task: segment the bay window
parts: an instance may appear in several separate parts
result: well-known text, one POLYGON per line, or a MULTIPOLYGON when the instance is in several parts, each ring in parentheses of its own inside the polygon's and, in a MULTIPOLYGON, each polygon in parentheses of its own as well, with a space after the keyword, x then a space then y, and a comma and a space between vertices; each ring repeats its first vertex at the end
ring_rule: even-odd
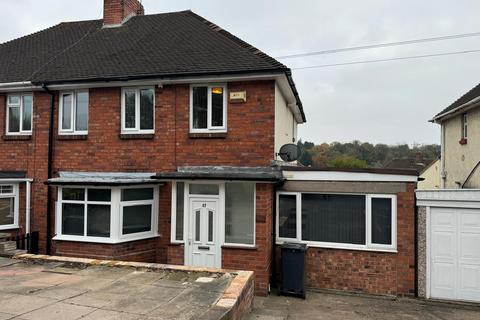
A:
POLYGON ((155 107, 155 92, 154 88, 126 88, 122 90, 122 133, 127 134, 154 134, 155 107))
POLYGON ((277 197, 277 241, 288 241, 303 242, 313 246, 332 248, 378 250, 392 251, 396 250, 396 196, 392 195, 327 194, 323 193, 309 193, 279 192, 277 197))
POLYGON ((29 94, 20 94, 16 95, 9 95, 7 98, 6 121, 6 133, 12 135, 29 135, 32 133, 33 95, 29 94))
POLYGON ((9 185, 0 185, 0 230, 5 230, 18 228, 19 210, 19 188, 17 184, 9 185))
POLYGON ((72 92, 65 92, 60 94, 59 121, 59 134, 77 134, 79 135, 88 134, 89 108, 89 91, 74 91, 72 92))
POLYGON ((156 216, 155 211, 158 206, 158 187, 152 187, 118 187, 114 188, 72 187, 59 188, 57 208, 57 233, 56 240, 80 241, 106 243, 113 243, 157 236, 156 216))
POLYGON ((225 85, 192 85, 190 93, 190 132, 194 133, 197 132, 225 132, 227 128, 226 122, 227 118, 227 91, 225 85))

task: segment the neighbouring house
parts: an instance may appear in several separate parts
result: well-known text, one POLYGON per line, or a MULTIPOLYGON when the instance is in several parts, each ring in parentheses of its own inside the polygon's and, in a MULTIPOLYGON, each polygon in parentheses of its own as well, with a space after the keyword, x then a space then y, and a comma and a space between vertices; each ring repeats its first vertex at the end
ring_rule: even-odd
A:
POLYGON ((479 84, 433 118, 432 122, 441 125, 442 140, 441 145, 440 173, 441 181, 439 190, 417 190, 418 220, 418 287, 419 295, 426 298, 480 302, 480 248, 478 244, 480 240, 480 173, 478 169, 480 161, 480 86, 479 84))
POLYGON ((290 69, 266 54, 191 11, 146 15, 140 1, 105 0, 103 20, 62 23, 51 28, 0 45, 0 163, 0 230, 14 234, 38 232, 40 253, 69 256, 176 264, 200 267, 254 270, 256 294, 265 295, 281 270, 277 249, 284 241, 307 242, 307 284, 311 287, 381 294, 413 294, 415 290, 415 200, 416 172, 407 170, 336 170, 303 168, 279 161, 280 146, 297 141, 297 125, 305 123, 306 118, 290 69))
POLYGON ((420 172, 420 178, 418 184, 418 189, 425 189, 430 190, 435 189, 439 189, 441 185, 441 172, 440 174, 441 160, 437 159, 432 162, 420 172))

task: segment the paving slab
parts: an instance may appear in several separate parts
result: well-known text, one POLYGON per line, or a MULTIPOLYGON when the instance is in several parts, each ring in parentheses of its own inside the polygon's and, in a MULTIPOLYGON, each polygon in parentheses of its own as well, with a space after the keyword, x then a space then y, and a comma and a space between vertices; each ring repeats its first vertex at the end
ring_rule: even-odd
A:
POLYGON ((267 297, 255 297, 253 312, 244 318, 244 320, 271 320, 302 319, 363 320, 392 320, 397 319, 420 320, 476 320, 480 319, 480 305, 465 306, 450 304, 437 304, 427 303, 421 300, 409 299, 389 299, 385 298, 355 295, 309 292, 305 300, 292 297, 279 296, 272 294, 267 297))
POLYGON ((34 292, 33 295, 48 298, 56 300, 63 300, 75 297, 83 294, 89 291, 84 289, 79 289, 64 287, 52 286, 54 287, 50 287, 34 292))
POLYGON ((0 320, 6 320, 11 319, 15 317, 15 315, 11 314, 4 313, 0 312, 0 320))
POLYGON ((20 295, 15 295, 3 301, 0 305, 0 312, 9 314, 20 315, 30 312, 34 310, 42 308, 55 303, 56 300, 40 297, 20 295))
POLYGON ((21 319, 30 320, 75 320, 80 318, 95 311, 97 309, 88 307, 75 305, 59 302, 52 305, 42 308, 40 308, 34 311, 21 315, 21 319))
POLYGON ((143 316, 139 316, 139 315, 113 311, 105 310, 97 310, 93 312, 82 318, 82 320, 133 320, 137 320, 143 318, 143 316))

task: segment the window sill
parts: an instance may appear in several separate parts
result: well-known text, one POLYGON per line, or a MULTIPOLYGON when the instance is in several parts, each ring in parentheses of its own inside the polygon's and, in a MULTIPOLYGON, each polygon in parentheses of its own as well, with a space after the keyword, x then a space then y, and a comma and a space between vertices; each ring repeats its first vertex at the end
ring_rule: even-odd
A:
POLYGON ((3 231, 10 230, 14 230, 19 229, 19 225, 0 225, 0 230, 3 231))
POLYGON ((23 135, 21 134, 15 135, 5 134, 7 135, 3 135, 3 140, 10 141, 26 141, 31 140, 31 136, 30 134, 26 135, 27 134, 23 135))
POLYGON ((288 240, 277 240, 275 244, 280 246, 287 242, 307 244, 307 248, 320 248, 327 249, 346 250, 359 251, 372 252, 387 253, 391 253, 395 254, 398 253, 398 249, 393 249, 365 247, 352 245, 353 246, 345 245, 326 244, 322 244, 306 241, 299 241, 294 239, 288 240))
POLYGON ((160 237, 158 234, 156 235, 151 235, 133 238, 127 239, 117 239, 103 238, 105 239, 99 238, 93 238, 71 236, 67 236, 59 235, 55 236, 52 240, 59 241, 77 242, 90 243, 112 244, 112 245, 144 240, 149 239, 157 238, 160 237))
POLYGON ((123 140, 150 140, 154 139, 155 134, 133 134, 124 133, 120 134, 120 139, 123 140))
POLYGON ((228 244, 224 244, 222 247, 222 249, 231 249, 246 250, 250 250, 254 251, 258 249, 257 246, 253 245, 242 245, 228 244))
POLYGON ((57 136, 57 140, 86 140, 88 139, 88 135, 86 134, 60 134, 57 136))
POLYGON ((227 138, 227 132, 220 132, 202 133, 196 133, 193 132, 189 133, 189 138, 194 139, 223 139, 227 138))

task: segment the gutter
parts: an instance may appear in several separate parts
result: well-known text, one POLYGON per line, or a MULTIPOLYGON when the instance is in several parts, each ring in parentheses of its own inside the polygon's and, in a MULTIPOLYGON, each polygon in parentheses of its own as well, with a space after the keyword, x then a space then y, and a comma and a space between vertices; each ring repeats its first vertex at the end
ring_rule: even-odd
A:
MULTIPOLYGON (((53 141, 54 119, 54 111, 55 93, 48 88, 46 84, 43 84, 42 87, 44 91, 48 93, 51 97, 49 125, 48 138, 48 169, 47 174, 49 180, 53 177, 53 141)), ((47 210, 46 241, 46 254, 49 255, 51 254, 51 231, 52 197, 52 187, 47 185, 47 210)))
POLYGON ((447 119, 448 116, 454 116, 452 115, 460 110, 470 106, 471 107, 475 107, 477 102, 480 102, 480 96, 479 96, 451 110, 442 114, 436 116, 428 122, 434 123, 438 123, 442 121, 447 119))

